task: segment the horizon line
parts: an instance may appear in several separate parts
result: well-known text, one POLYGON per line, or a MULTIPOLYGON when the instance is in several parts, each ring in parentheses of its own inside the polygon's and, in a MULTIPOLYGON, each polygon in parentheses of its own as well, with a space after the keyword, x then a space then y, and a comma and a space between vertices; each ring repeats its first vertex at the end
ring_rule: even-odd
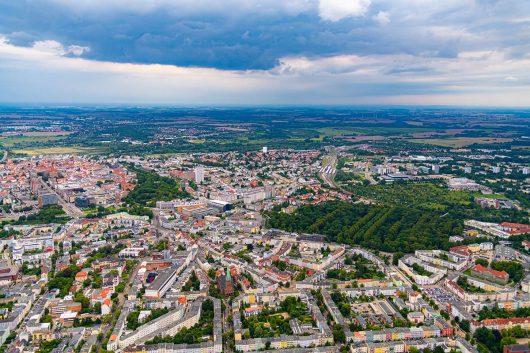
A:
POLYGON ((0 107, 27 108, 164 108, 187 109, 251 109, 270 108, 283 109, 349 109, 372 108, 395 109, 458 109, 467 110, 471 109, 478 110, 487 110, 491 109, 496 110, 511 110, 530 109, 530 105, 526 106, 472 105, 456 105, 400 104, 192 104, 188 105, 184 104, 154 103, 100 103, 94 102, 90 103, 86 102, 82 103, 63 102, 59 103, 51 102, 0 102, 0 107))

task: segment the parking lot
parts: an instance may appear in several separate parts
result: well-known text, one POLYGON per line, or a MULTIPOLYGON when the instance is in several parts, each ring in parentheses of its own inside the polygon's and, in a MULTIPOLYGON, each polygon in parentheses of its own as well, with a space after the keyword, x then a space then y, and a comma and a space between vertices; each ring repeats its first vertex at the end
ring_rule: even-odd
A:
POLYGON ((430 288, 427 288, 423 290, 424 294, 425 294, 436 302, 442 304, 444 304, 450 302, 458 301, 459 300, 455 296, 444 289, 439 287, 434 287, 430 288))

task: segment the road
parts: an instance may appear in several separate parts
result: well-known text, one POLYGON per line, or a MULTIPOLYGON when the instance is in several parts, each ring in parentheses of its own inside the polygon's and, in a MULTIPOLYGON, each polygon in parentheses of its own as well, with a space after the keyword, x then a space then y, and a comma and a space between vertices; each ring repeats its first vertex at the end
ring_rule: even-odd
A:
POLYGON ((285 183, 290 183, 291 181, 291 180, 280 175, 276 172, 273 172, 272 174, 274 178, 276 178, 280 180, 285 183))
POLYGON ((85 215, 81 210, 74 205, 65 201, 62 197, 55 192, 42 178, 38 178, 41 184, 48 192, 57 194, 59 202, 66 214, 71 217, 76 218, 84 217, 85 215))
MULTIPOLYGON (((228 332, 233 329, 232 324, 233 323, 229 321, 231 320, 228 320, 231 315, 231 307, 232 306, 227 303, 225 303, 225 309, 223 315, 222 322, 223 320, 223 333, 228 332)), ((232 350, 229 346, 227 341, 223 339, 224 352, 230 353, 232 350)), ((211 284, 215 286, 215 283, 211 284)))
POLYGON ((4 154, 1 160, 0 159, 0 163, 1 163, 7 160, 8 154, 8 150, 6 150, 5 149, 4 154))
MULTIPOLYGON (((118 318, 121 312, 123 305, 125 301, 125 295, 127 295, 130 289, 132 283, 136 277, 139 269, 140 269, 140 264, 147 258, 141 258, 130 275, 126 284, 123 292, 118 294, 118 302, 117 307, 112 309, 113 311, 113 319, 111 322, 118 318)), ((108 323, 105 328, 101 332, 103 337, 106 338, 109 332, 114 329, 114 325, 108 323)), ((102 347, 103 340, 98 340, 98 343, 96 352, 101 352, 102 348, 106 349, 106 347, 102 347)))
POLYGON ((392 266, 394 265, 390 266, 390 269, 395 272, 408 287, 412 287, 413 283, 397 266, 392 266))
POLYGON ((368 170, 365 170, 364 175, 365 179, 369 181, 371 185, 373 185, 377 184, 377 181, 372 177, 372 173, 368 170))

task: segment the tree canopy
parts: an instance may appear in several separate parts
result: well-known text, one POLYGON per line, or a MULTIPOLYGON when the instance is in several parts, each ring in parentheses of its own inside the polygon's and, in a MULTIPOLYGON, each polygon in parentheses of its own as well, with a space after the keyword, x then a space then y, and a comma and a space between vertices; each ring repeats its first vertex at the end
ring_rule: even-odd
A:
POLYGON ((447 249, 449 245, 449 236, 454 235, 460 235, 463 230, 463 219, 447 217, 441 211, 433 210, 424 210, 403 206, 385 206, 358 204, 353 204, 348 202, 335 201, 316 205, 302 205, 294 214, 287 214, 276 211, 268 213, 268 227, 294 232, 326 234, 328 240, 353 245, 359 245, 369 248, 389 252, 412 252, 418 249, 447 249))
POLYGON ((147 171, 139 169, 134 169, 137 175, 137 186, 125 197, 123 201, 129 204, 138 204, 144 206, 149 205, 157 201, 169 201, 178 198, 184 198, 189 197, 189 194, 181 188, 177 180, 167 177, 163 177, 152 171, 147 171))

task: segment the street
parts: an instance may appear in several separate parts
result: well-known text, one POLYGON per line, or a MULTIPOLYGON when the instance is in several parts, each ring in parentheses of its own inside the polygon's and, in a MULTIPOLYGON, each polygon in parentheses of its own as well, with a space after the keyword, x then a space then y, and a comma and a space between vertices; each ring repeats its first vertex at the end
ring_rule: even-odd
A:
POLYGON ((74 205, 65 201, 62 197, 55 192, 42 178, 38 178, 41 184, 48 192, 57 194, 59 202, 66 214, 71 217, 76 218, 84 217, 86 215, 81 210, 74 205))

